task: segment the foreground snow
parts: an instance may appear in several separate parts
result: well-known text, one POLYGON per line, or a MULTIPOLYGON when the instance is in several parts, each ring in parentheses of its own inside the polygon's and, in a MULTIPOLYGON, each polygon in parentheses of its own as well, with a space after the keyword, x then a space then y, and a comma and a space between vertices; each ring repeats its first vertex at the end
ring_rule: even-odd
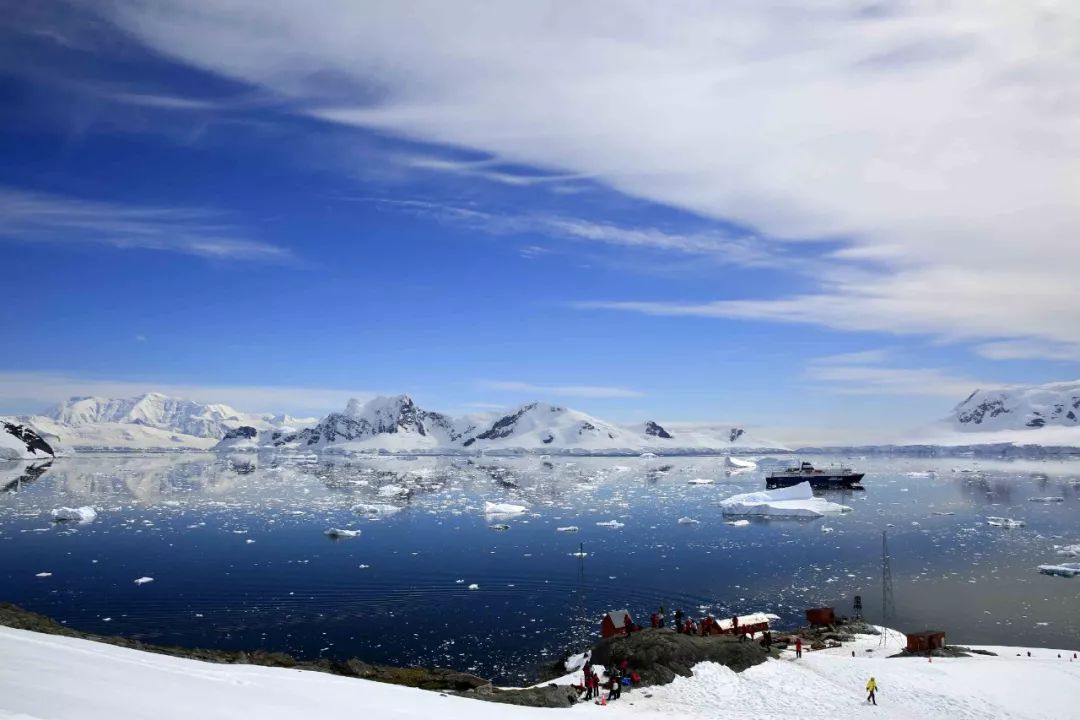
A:
POLYGON ((0 719, 105 720, 152 717, 156 720, 210 720, 248 716, 265 720, 348 717, 361 713, 367 720, 552 719, 566 714, 626 718, 743 718, 844 720, 863 717, 1032 720, 1080 718, 1080 662, 1070 662, 1071 652, 1034 649, 1030 658, 1019 648, 991 648, 1001 656, 948 659, 884 659, 898 647, 878 648, 878 637, 866 637, 841 649, 804 653, 803 660, 773 660, 739 674, 711 662, 697 665, 692 678, 679 678, 668 686, 633 691, 607 707, 586 704, 564 711, 491 704, 414 689, 299 670, 212 664, 142 652, 79 640, 0 627, 0 719), (876 677, 880 687, 878 708, 867 707, 862 689, 870 675, 876 677))

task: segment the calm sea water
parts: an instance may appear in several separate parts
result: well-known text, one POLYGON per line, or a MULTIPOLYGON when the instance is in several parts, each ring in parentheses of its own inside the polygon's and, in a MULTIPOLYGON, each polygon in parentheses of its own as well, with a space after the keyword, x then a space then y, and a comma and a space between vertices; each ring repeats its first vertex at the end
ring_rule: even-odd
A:
MULTIPOLYGON (((791 458, 763 458, 759 471, 732 473, 721 458, 383 459, 344 462, 191 455, 174 457, 93 456, 58 460, 47 466, 0 464, 0 598, 53 616, 80 630, 137 637, 155 643, 234 649, 272 648, 311 658, 356 656, 373 662, 446 665, 508 682, 535 678, 538 667, 595 637, 603 611, 625 607, 642 623, 659 604, 697 615, 770 611, 795 624, 806 608, 827 605, 849 614, 853 596, 861 594, 869 619, 880 619, 882 530, 888 532, 896 607, 894 625, 904 629, 944 628, 952 642, 1080 647, 1080 580, 1039 575, 1036 565, 1060 560, 1053 546, 1080 542, 1080 462, 998 462, 896 458, 843 459, 867 473, 866 490, 831 498, 855 508, 844 516, 808 521, 770 520, 739 527, 726 524, 715 503, 734 493, 764 488, 764 471, 791 458), (48 511, 61 505, 97 507, 98 520, 85 525, 53 524, 48 511), (484 517, 484 501, 527 504, 529 513, 508 518, 484 517), (1024 529, 1007 530, 987 526, 986 515, 1025 519, 1024 529), (372 518, 353 512, 357 504, 376 504, 400 511, 372 518), (332 527, 362 530, 356 539, 331 540, 323 532, 332 527), (1066 498, 1047 505, 1028 500, 1046 495, 1066 498), (624 524, 620 529, 596 525, 611 519, 624 524), (577 533, 556 531, 574 524, 577 533)), ((813 458, 820 465, 840 458, 813 458)))

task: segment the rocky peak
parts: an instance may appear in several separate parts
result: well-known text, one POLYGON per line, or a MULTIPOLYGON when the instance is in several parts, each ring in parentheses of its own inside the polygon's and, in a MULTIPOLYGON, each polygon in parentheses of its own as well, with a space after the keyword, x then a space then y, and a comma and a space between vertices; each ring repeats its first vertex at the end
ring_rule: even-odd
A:
POLYGON ((673 437, 666 429, 654 421, 650 420, 645 422, 644 431, 646 435, 658 437, 664 439, 672 439, 673 437))

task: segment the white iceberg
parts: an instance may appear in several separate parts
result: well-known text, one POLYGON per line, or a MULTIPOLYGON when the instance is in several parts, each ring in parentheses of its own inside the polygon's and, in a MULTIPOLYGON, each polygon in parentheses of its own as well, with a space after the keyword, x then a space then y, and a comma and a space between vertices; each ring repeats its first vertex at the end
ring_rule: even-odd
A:
POLYGON ((687 481, 689 485, 690 484, 699 485, 712 484, 716 481, 711 478, 695 478, 687 481))
POLYGON ((1059 555, 1075 557, 1080 557, 1080 544, 1069 545, 1056 547, 1057 552, 1059 555))
POLYGON ((758 466, 756 462, 750 459, 742 459, 730 456, 725 457, 725 464, 729 467, 740 469, 749 470, 756 469, 758 466))
POLYGON ((154 581, 154 578, 146 576, 144 576, 134 580, 134 584, 139 585, 143 585, 154 581))
POLYGON ((625 524, 620 522, 616 520, 611 520, 607 521, 600 521, 595 524, 600 527, 605 527, 617 529, 625 526, 625 524))
POLYGON ((989 516, 987 519, 987 524, 994 527, 1013 528, 1025 527, 1025 522, 1021 520, 993 516, 989 516))
POLYGON ((474 583, 475 584, 471 584, 468 586, 468 590, 479 590, 479 585, 474 583))
POLYGON ((484 511, 485 515, 511 515, 525 513, 528 509, 526 506, 504 503, 485 502, 484 511))
POLYGON ((725 521, 725 524, 736 527, 742 527, 750 525, 750 521, 745 519, 740 519, 738 520, 733 520, 725 521))
POLYGON ((405 509, 399 506, 387 503, 368 503, 355 505, 350 509, 355 513, 367 517, 386 517, 397 513, 405 509))
POLYGON ((695 525, 700 524, 700 521, 689 517, 683 517, 678 519, 678 524, 685 525, 695 525))
POLYGON ((556 532, 567 532, 571 533, 578 532, 579 530, 578 526, 566 526, 564 527, 560 527, 556 528, 556 532))
POLYGON ((1074 577, 1080 574, 1080 562, 1073 562, 1071 563, 1052 564, 1040 565, 1038 568, 1041 574, 1054 575, 1065 577, 1074 577))
POLYGON ((91 522, 97 518, 97 511, 92 507, 88 506, 78 507, 79 508, 62 507, 51 510, 52 519, 56 522, 71 522, 86 523, 91 522))
POLYGON ((325 535, 333 539, 340 539, 353 538, 357 537, 361 534, 361 530, 355 530, 335 528, 330 528, 325 531, 325 535))
POLYGON ((743 515, 804 518, 813 518, 849 512, 852 508, 814 496, 809 482, 805 482, 789 487, 736 495, 719 502, 720 506, 725 515, 743 515))

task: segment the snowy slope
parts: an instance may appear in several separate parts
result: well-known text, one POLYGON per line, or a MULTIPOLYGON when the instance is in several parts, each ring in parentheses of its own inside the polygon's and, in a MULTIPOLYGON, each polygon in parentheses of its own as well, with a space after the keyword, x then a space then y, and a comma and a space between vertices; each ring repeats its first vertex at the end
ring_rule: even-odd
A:
POLYGON ((49 436, 36 427, 13 418, 6 418, 0 417, 0 460, 30 460, 54 457, 58 453, 49 441, 49 436))
POLYGON ((639 454, 645 451, 663 454, 711 453, 765 448, 784 449, 780 444, 755 441, 738 428, 725 427, 722 431, 710 433, 701 429, 673 432, 652 421, 636 426, 620 426, 572 409, 541 403, 529 403, 502 414, 456 418, 422 409, 407 395, 376 398, 367 402, 350 401, 344 412, 331 414, 311 428, 292 433, 274 429, 260 432, 256 439, 249 430, 227 437, 215 449, 223 451, 266 449, 342 452, 433 453, 528 453, 639 454))
POLYGON ((953 429, 965 432, 979 432, 1009 430, 1035 430, 1053 426, 1080 427, 1080 381, 1030 386, 1018 386, 993 390, 977 390, 954 409, 951 419, 953 429))
POLYGON ((772 660, 739 674, 712 662, 695 665, 693 676, 644 692, 634 691, 605 707, 585 703, 563 711, 482 702, 428 691, 301 670, 206 663, 62 637, 0 627, 0 718, 63 720, 124 720, 131 718, 223 720, 244 716, 263 720, 334 719, 361 715, 368 720, 550 720, 560 716, 668 720, 676 718, 846 720, 861 718, 943 720, 1068 720, 1080 717, 1080 663, 1057 658, 1057 651, 1034 649, 1030 658, 1019 648, 997 648, 1001 656, 948 659, 885 659, 874 637, 861 647, 805 653, 802 660, 772 660), (880 686, 877 708, 867 706, 862 688, 872 675, 880 686))
POLYGON ((27 419, 33 425, 62 439, 64 444, 82 450, 173 451, 210 449, 231 430, 245 425, 268 430, 274 428, 292 431, 315 422, 315 418, 307 419, 278 415, 243 413, 225 404, 206 404, 156 393, 148 393, 130 398, 75 397, 63 402, 44 413, 27 419))

